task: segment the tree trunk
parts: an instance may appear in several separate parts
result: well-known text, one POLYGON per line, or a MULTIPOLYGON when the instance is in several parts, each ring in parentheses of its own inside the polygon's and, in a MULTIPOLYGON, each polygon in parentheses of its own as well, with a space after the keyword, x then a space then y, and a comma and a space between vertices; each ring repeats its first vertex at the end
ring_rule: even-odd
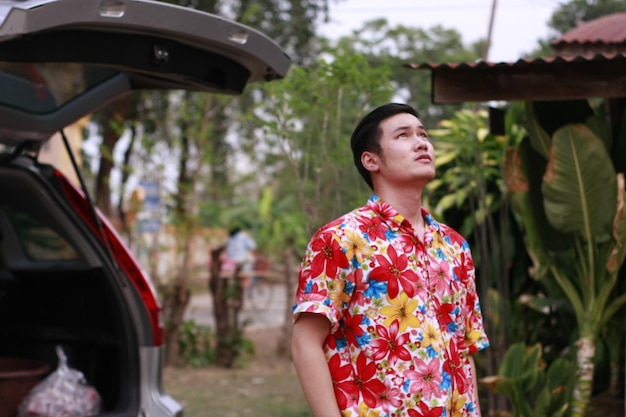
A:
POLYGON ((278 341, 277 352, 280 357, 290 357, 291 355, 290 345, 291 341, 293 318, 291 301, 295 293, 295 283, 297 276, 295 257, 296 250, 293 246, 293 242, 288 242, 288 247, 285 251, 284 264, 285 262, 284 279, 287 296, 287 302, 285 308, 285 319, 282 331, 282 334, 278 341))
POLYGON ((191 243, 193 236, 193 229, 189 221, 184 227, 182 236, 183 246, 177 249, 182 256, 181 264, 175 277, 175 281, 173 294, 167 319, 168 324, 166 333, 167 353, 166 363, 169 365, 181 365, 182 363, 179 353, 179 337, 180 329, 183 323, 185 312, 191 298, 188 286, 189 280, 190 261, 191 253, 191 243))
POLYGON ((116 145, 124 131, 125 126, 124 124, 131 110, 131 96, 127 96, 114 102, 114 103, 100 111, 99 115, 102 121, 101 126, 103 130, 102 135, 103 140, 102 142, 99 163, 99 169, 95 181, 95 204, 107 218, 113 219, 115 215, 111 201, 111 194, 110 175, 114 166, 113 153, 116 145))
POLYGON ((99 167, 95 182, 95 204, 108 219, 113 219, 113 214, 111 199, 110 177, 114 164, 112 159, 112 155, 115 145, 119 139, 119 135, 117 131, 104 126, 102 150, 99 162, 99 167))
POLYGON ((168 307, 168 322, 165 333, 166 349, 166 365, 171 365, 178 366, 182 365, 179 353, 179 338, 180 328, 183 322, 185 312, 190 300, 190 292, 185 283, 177 282, 173 287, 167 301, 168 307))
POLYGON ((588 336, 583 336, 576 341, 577 351, 577 366, 576 381, 574 389, 572 403, 573 407, 571 417, 585 417, 588 406, 590 401, 593 382, 594 366, 594 359, 596 347, 594 339, 588 336))
POLYGON ((211 255, 212 261, 209 282, 209 287, 213 300, 213 309, 215 321, 217 342, 216 351, 216 364, 221 367, 226 368, 232 368, 239 355, 242 343, 242 330, 239 325, 239 313, 241 309, 243 300, 243 294, 240 276, 240 267, 236 269, 233 277, 223 277, 221 274, 222 255, 225 248, 219 248, 212 251, 211 255))

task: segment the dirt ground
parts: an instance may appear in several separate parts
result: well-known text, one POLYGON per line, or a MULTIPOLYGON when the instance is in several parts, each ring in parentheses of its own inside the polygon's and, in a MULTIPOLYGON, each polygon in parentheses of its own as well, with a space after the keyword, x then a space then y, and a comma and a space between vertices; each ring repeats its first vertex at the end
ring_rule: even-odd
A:
MULTIPOLYGON (((245 300, 240 318, 245 322, 244 335, 252 344, 254 352, 243 357, 232 370, 215 367, 201 368, 177 368, 169 367, 164 370, 164 383, 166 392, 184 406, 184 417, 311 417, 310 411, 302 393, 293 364, 287 356, 278 354, 278 342, 282 335, 286 316, 285 309, 289 308, 292 296, 287 293, 284 286, 269 282, 260 281, 245 300)), ((199 292, 192 297, 186 318, 203 325, 214 326, 212 303, 209 293, 199 292)))
POLYGON ((286 357, 279 345, 279 341, 283 335, 283 328, 253 328, 248 330, 244 331, 245 338, 251 342, 254 348, 254 353, 245 357, 243 366, 250 367, 261 372, 267 369, 279 368, 287 370, 293 368, 290 358, 286 357))
POLYGON ((164 372, 164 383, 167 392, 185 407, 185 417, 208 417, 213 416, 236 417, 307 417, 311 415, 301 390, 293 365, 288 358, 277 355, 277 341, 282 332, 282 328, 257 328, 245 332, 246 337, 254 344, 254 355, 248 357, 234 369, 206 368, 197 369, 189 368, 166 368, 164 372))

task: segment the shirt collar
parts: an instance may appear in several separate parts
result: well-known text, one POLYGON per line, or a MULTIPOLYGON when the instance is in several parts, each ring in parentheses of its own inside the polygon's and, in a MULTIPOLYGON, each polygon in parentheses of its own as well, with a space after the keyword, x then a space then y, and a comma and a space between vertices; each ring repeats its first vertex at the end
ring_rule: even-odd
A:
MULTIPOLYGON (((397 210, 383 200, 376 194, 372 194, 368 200, 367 207, 376 213, 381 219, 384 222, 394 231, 398 231, 398 230, 406 220, 397 210)), ((429 211, 422 207, 421 210, 427 227, 431 232, 440 231, 440 224, 433 218, 429 211)))

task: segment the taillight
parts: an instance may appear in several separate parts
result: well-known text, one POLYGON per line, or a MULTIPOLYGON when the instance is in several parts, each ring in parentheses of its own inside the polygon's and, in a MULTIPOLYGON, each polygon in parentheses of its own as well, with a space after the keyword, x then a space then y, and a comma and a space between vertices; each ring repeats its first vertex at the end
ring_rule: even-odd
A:
MULTIPOLYGON (((136 260, 107 219, 98 211, 97 212, 103 226, 105 235, 115 260, 123 271, 130 279, 133 285, 140 295, 148 312, 152 328, 154 346, 162 346, 164 334, 160 318, 161 308, 153 287, 136 260)), ((87 200, 82 192, 67 180, 61 172, 54 170, 55 174, 60 181, 64 193, 74 210, 91 229, 101 242, 102 237, 94 220, 87 200)))

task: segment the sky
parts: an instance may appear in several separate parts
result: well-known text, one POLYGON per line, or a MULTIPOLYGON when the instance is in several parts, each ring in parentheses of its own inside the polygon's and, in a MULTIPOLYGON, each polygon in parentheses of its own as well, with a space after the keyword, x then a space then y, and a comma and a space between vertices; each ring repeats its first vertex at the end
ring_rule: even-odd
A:
MULTIPOLYGON (((321 34, 331 39, 350 34, 353 29, 361 28, 363 22, 382 17, 386 18, 392 26, 400 24, 409 27, 418 27, 426 30, 438 24, 447 29, 456 29, 462 36, 463 43, 468 46, 473 42, 487 37, 493 0, 330 0, 330 23, 321 26, 321 34)), ((515 62, 525 53, 530 52, 536 48, 538 39, 548 39, 550 32, 547 24, 552 14, 563 0, 497 0, 492 33, 492 43, 488 60, 494 62, 515 62)))

